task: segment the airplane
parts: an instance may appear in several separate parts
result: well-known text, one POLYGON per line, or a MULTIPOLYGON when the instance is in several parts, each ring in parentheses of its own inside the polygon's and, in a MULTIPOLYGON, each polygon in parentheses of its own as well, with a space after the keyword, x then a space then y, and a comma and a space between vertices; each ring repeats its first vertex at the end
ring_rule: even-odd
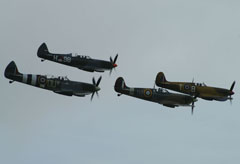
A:
POLYGON ((171 93, 170 94, 167 90, 160 88, 158 90, 154 88, 131 88, 126 85, 124 79, 121 77, 120 77, 116 80, 114 88, 116 90, 115 91, 119 93, 118 96, 121 96, 122 94, 137 98, 153 102, 161 104, 164 106, 174 108, 174 107, 183 106, 191 106, 192 108, 192 114, 193 112, 194 104, 197 100, 197 99, 191 96, 187 95, 171 93))
POLYGON ((50 53, 48 50, 46 43, 42 43, 37 52, 37 56, 43 59, 40 61, 48 60, 77 68, 85 71, 92 72, 96 71, 97 72, 103 72, 107 70, 110 70, 110 74, 112 73, 112 69, 115 69, 117 66, 116 62, 118 57, 118 53, 115 57, 113 61, 112 57, 110 57, 110 61, 99 60, 97 59, 92 59, 88 56, 81 55, 69 53, 70 54, 60 54, 50 53))
POLYGON ((102 77, 100 75, 100 77, 97 82, 96 82, 94 78, 92 80, 93 84, 90 84, 81 82, 71 81, 66 77, 58 77, 43 75, 23 74, 19 72, 17 67, 14 61, 11 61, 6 68, 4 74, 6 78, 10 79, 9 83, 11 84, 15 81, 22 83, 23 83, 34 86, 40 88, 53 91, 55 93, 67 96, 73 96, 84 97, 85 95, 92 94, 91 99, 92 100, 95 93, 98 95, 98 92, 100 89, 99 85, 102 77))
POLYGON ((159 72, 156 77, 155 84, 159 87, 160 87, 183 93, 188 94, 192 96, 199 97, 205 100, 209 100, 210 101, 214 100, 219 101, 223 101, 230 100, 230 102, 231 102, 233 98, 231 96, 234 94, 233 89, 235 85, 235 80, 232 84, 229 90, 227 89, 212 87, 205 85, 207 84, 201 83, 187 82, 171 82, 167 81, 163 72, 159 72))

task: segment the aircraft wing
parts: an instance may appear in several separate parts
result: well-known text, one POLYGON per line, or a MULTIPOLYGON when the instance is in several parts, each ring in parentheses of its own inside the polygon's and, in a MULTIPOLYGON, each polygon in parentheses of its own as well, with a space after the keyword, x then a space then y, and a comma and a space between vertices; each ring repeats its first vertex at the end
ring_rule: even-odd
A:
POLYGON ((72 96, 75 95, 73 96, 86 97, 84 96, 88 93, 76 93, 70 90, 57 90, 59 91, 54 91, 55 93, 68 96, 72 96))
POLYGON ((218 96, 201 96, 199 97, 206 100, 210 100, 211 102, 211 100, 224 101, 228 100, 228 97, 218 96))
POLYGON ((90 72, 95 72, 93 71, 100 72, 104 72, 104 70, 98 68, 93 66, 84 66, 82 67, 77 67, 80 69, 90 72))
POLYGON ((52 91, 58 94, 60 94, 68 96, 72 96, 73 95, 73 91, 71 90, 55 90, 57 91, 52 91))

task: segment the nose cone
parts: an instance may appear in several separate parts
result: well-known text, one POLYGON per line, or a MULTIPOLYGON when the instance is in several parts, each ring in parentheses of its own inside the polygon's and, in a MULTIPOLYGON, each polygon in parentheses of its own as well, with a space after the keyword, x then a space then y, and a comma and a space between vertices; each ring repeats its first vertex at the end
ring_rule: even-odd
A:
POLYGON ((113 64, 114 69, 116 66, 117 68, 117 64, 113 64))
POLYGON ((96 92, 97 91, 101 90, 101 88, 97 86, 95 88, 96 92))
POLYGON ((232 91, 230 91, 230 95, 234 95, 234 92, 232 91))

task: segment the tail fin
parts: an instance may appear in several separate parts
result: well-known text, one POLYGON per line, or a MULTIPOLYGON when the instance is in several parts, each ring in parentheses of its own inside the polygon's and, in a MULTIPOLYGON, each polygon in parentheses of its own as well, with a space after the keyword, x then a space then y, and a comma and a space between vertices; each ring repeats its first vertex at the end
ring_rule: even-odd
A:
POLYGON ((123 89, 128 88, 125 83, 124 79, 121 77, 120 77, 116 80, 115 84, 114 89, 115 87, 115 91, 119 92, 120 91, 123 89))
POLYGON ((49 53, 46 43, 42 43, 40 47, 38 49, 37 53, 38 57, 42 57, 46 55, 46 54, 50 54, 49 53))
POLYGON ((6 78, 9 78, 15 75, 19 75, 20 74, 14 61, 11 61, 8 65, 5 70, 5 73, 4 74, 6 78))
POLYGON ((159 72, 156 77, 155 83, 157 84, 155 85, 158 85, 162 83, 167 82, 167 81, 163 72, 159 72))

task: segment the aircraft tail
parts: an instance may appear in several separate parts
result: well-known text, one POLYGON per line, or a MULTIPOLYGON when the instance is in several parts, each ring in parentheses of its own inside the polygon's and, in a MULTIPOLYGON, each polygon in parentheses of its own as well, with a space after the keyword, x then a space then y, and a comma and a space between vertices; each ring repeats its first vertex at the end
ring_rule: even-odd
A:
POLYGON ((119 92, 124 89, 128 88, 125 83, 124 79, 121 77, 120 77, 116 80, 115 84, 114 89, 115 87, 115 91, 119 92))
POLYGON ((4 74, 6 78, 11 78, 13 76, 19 75, 22 73, 19 73, 18 69, 14 61, 11 61, 6 68, 4 74))
POLYGON ((49 53, 46 43, 42 43, 40 47, 38 49, 37 53, 38 57, 42 57, 46 55, 46 54, 50 54, 49 53))
POLYGON ((167 81, 163 72, 159 72, 156 77, 155 84, 156 82, 156 85, 166 82, 167 82, 167 81))

